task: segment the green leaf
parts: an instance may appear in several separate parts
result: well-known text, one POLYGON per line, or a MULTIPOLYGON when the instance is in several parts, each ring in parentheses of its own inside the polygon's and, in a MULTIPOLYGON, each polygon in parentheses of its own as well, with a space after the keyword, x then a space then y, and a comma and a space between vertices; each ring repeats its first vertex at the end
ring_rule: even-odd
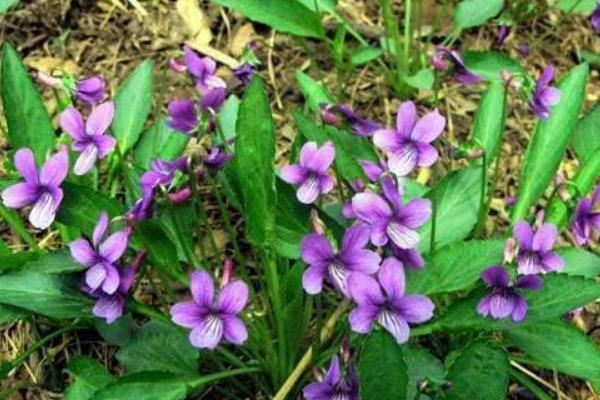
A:
POLYGON ((37 272, 47 274, 57 274, 81 271, 87 268, 72 258, 68 249, 65 249, 39 255, 34 259, 33 259, 23 266, 24 271, 37 272))
POLYGON ((504 242, 500 240, 471 240, 473 241, 460 242, 439 250, 432 259, 427 260, 426 267, 421 271, 408 270, 408 292, 428 295, 433 294, 453 292, 470 288, 479 280, 481 272, 487 267, 502 262, 504 242))
POLYGON ((186 254, 194 253, 194 239, 196 231, 196 217, 195 208, 192 202, 178 205, 172 205, 160 211, 160 220, 162 228, 172 243, 174 243, 177 249, 177 253, 180 260, 187 260, 186 254))
POLYGON ((313 11, 317 11, 321 12, 326 11, 331 13, 335 12, 335 8, 336 6, 337 0, 297 0, 301 3, 308 8, 313 11))
POLYGON ((154 159, 173 160, 180 156, 185 148, 190 138, 189 136, 178 132, 174 130, 167 125, 167 117, 162 116, 150 128, 145 131, 135 148, 134 153, 134 158, 138 165, 147 170, 150 166, 150 161, 154 159))
POLYGON ((233 9, 251 20, 265 24, 279 31, 288 33, 299 36, 311 37, 319 39, 323 38, 324 36, 319 16, 301 3, 295 0, 212 0, 216 3, 233 9))
POLYGON ((183 375, 195 375, 197 372, 199 352, 189 343, 188 332, 175 326, 152 321, 144 326, 127 344, 118 351, 117 357, 128 373, 135 373, 145 371, 165 371, 183 375))
POLYGON ((580 12, 585 13, 590 12, 594 10, 596 5, 596 0, 560 0, 556 3, 555 7, 564 11, 573 12, 580 12))
POLYGON ((130 340, 132 335, 133 321, 131 314, 126 314, 109 324, 105 320, 98 318, 94 320, 94 326, 104 341, 109 344, 119 346, 125 346, 130 340))
POLYGON ((0 0, 0 15, 4 14, 8 9, 19 4, 20 0, 0 0))
POLYGON ((446 378, 453 384, 445 396, 449 400, 502 400, 506 398, 509 379, 509 370, 510 366, 507 353, 498 344, 491 342, 478 341, 471 344, 460 352, 450 367, 446 378))
POLYGON ((383 50, 379 47, 375 47, 366 45, 368 46, 363 46, 357 49, 351 53, 350 57, 350 61, 351 65, 355 66, 359 66, 370 62, 378 58, 383 55, 383 50))
POLYGON ((424 90, 430 90, 433 86, 435 79, 434 72, 428 68, 424 68, 420 70, 414 75, 405 77, 404 80, 408 85, 414 88, 424 90))
POLYGON ((176 278, 184 276, 183 272, 180 265, 176 247, 168 237, 163 228, 160 221, 155 219, 140 221, 136 224, 136 237, 140 239, 143 243, 142 247, 146 248, 153 264, 160 269, 171 276, 176 278))
POLYGON ((578 121, 572 135, 571 144, 581 164, 590 161, 596 150, 600 148, 600 135, 597 134, 597 128, 600 124, 600 103, 596 103, 586 114, 583 118, 578 121))
MULTIPOLYGON (((220 127, 226 140, 230 140, 236 138, 236 126, 240 101, 238 97, 234 95, 230 95, 217 115, 217 119, 220 127)), ((217 134, 213 137, 215 146, 222 144, 222 140, 221 135, 217 134)))
POLYGON ((574 68, 563 78, 558 86, 561 92, 561 100, 559 105, 552 108, 550 116, 547 121, 539 121, 526 152, 520 179, 517 204, 515 206, 512 216, 512 222, 528 217, 530 208, 544 192, 554 176, 563 157, 578 116, 584 97, 589 68, 587 64, 583 64, 574 68))
POLYGON ((90 315, 92 300, 82 294, 75 281, 64 275, 48 275, 37 272, 22 270, 0 275, 0 303, 14 306, 53 318, 75 318, 90 315))
POLYGON ((259 77, 255 76, 247 88, 240 106, 237 125, 236 153, 230 164, 235 173, 236 184, 242 199, 247 237, 254 244, 261 247, 272 245, 275 237, 275 217, 276 197, 274 164, 275 148, 275 136, 272 116, 263 82, 259 77))
POLYGON ((479 26, 484 24, 489 20, 499 14, 504 6, 503 0, 462 0, 456 7, 453 18, 454 24, 457 29, 462 29, 479 26))
POLYGON ((19 308, 3 304, 0 304, 0 325, 1 325, 26 318, 30 314, 27 311, 19 308))
POLYGON ((565 261, 565 267, 563 272, 569 275, 579 275, 588 278, 596 278, 600 273, 600 257, 593 253, 577 247, 566 247, 557 249, 558 254, 562 256, 565 261))
POLYGON ((182 400, 186 398, 188 386, 185 380, 178 376, 163 372, 154 371, 152 372, 145 372, 127 375, 116 382, 112 383, 95 393, 91 400, 182 400))
POLYGON ((0 255, 0 272, 3 272, 11 270, 19 269, 28 263, 40 257, 40 253, 32 251, 27 252, 23 251, 22 252, 12 253, 0 255))
POLYGON ((124 209, 118 201, 92 189, 85 186, 77 185, 66 182, 62 186, 64 197, 56 217, 57 221, 67 225, 79 228, 87 235, 91 235, 101 212, 106 211, 111 219, 112 218, 123 215, 124 209))
POLYGON ((327 89, 324 85, 316 81, 300 70, 296 70, 296 78, 300 86, 301 91, 311 110, 316 113, 320 113, 320 104, 333 104, 335 101, 327 89))
POLYGON ((561 316, 572 310, 582 306, 600 297, 600 284, 594 280, 576 276, 552 273, 544 276, 544 285, 540 291, 526 291, 524 294, 528 302, 529 307, 526 319, 520 323, 514 323, 511 319, 497 320, 483 317, 476 313, 476 307, 482 297, 490 292, 486 289, 476 290, 466 298, 455 303, 448 310, 437 322, 437 327, 452 330, 473 329, 496 330, 506 329, 525 324, 530 324, 561 316))
POLYGON ((468 69, 482 78, 488 81, 504 82, 501 76, 502 71, 505 70, 514 75, 519 75, 526 74, 527 70, 520 64, 516 61, 508 57, 501 53, 493 51, 467 51, 462 54, 464 62, 468 69))
POLYGON ((303 237, 310 232, 310 207, 299 202, 296 198, 296 191, 292 186, 279 179, 277 181, 277 198, 276 249, 281 256, 297 260, 300 256, 300 244, 303 237))
POLYGON ((117 140, 120 152, 124 153, 135 145, 139 138, 142 132, 152 106, 153 82, 153 64, 151 60, 146 60, 139 65, 127 78, 120 87, 115 97, 115 115, 112 126, 114 135, 117 140))
MULTIPOLYGON (((426 196, 431 199, 437 199, 437 222, 435 239, 437 249, 466 238, 477 222, 481 187, 481 169, 477 167, 469 167, 451 172, 440 181, 426 196)), ((421 240, 419 246, 422 252, 429 251, 431 231, 431 220, 420 229, 421 240)))
POLYGON ((473 140, 483 147, 487 165, 491 164, 498 154, 503 137, 506 119, 506 90, 505 85, 501 82, 493 81, 483 96, 475 116, 473 132, 473 140))
POLYGON ((402 346, 402 352, 405 363, 407 367, 408 377, 408 381, 406 399, 411 400, 416 398, 418 384, 424 380, 428 380, 436 382, 440 382, 444 380, 445 374, 444 368, 440 361, 425 349, 419 346, 410 344, 402 346))
POLYGON ((380 330, 370 335, 358 362, 357 368, 360 384, 360 395, 362 400, 399 399, 404 399, 406 395, 408 380, 407 366, 403 358, 401 349, 391 335, 386 332, 380 330))
POLYGON ((52 123, 42 100, 27 71, 23 65, 19 56, 10 44, 6 43, 3 48, 2 61, 2 81, 1 92, 8 130, 7 135, 8 141, 12 148, 17 149, 26 147, 32 149, 39 166, 55 146, 55 135, 52 123))
POLYGON ((574 327, 563 321, 545 321, 534 324, 529 324, 513 328, 507 331, 506 335, 510 342, 520 348, 542 366, 549 368, 555 368, 561 372, 588 380, 595 380, 600 379, 600 351, 592 340, 574 327))
POLYGON ((88 400, 93 398, 94 393, 110 384, 117 379, 107 372, 104 367, 95 360, 89 357, 81 356, 77 356, 70 360, 67 366, 67 369, 73 377, 74 381, 65 391, 64 400, 88 400))

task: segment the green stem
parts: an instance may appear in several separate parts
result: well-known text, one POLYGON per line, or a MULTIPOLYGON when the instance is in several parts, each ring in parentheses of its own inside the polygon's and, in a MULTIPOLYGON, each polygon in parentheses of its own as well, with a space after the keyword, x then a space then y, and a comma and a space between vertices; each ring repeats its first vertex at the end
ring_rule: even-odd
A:
MULTIPOLYGON (((436 245, 435 244, 437 224, 437 217, 438 207, 437 194, 434 190, 431 200, 432 211, 431 222, 430 246, 429 253, 432 258, 435 253, 435 249, 436 245)), ((437 164, 435 164, 433 169, 431 181, 432 191, 435 186, 438 170, 437 164)))
POLYGON ((201 387, 211 382, 218 381, 222 379, 236 376, 261 372, 260 368, 240 368, 235 370, 224 371, 199 377, 189 378, 186 381, 193 389, 201 387))
POLYGON ((404 28, 404 74, 408 75, 409 68, 411 55, 412 35, 412 0, 405 0, 404 28))
POLYGON ((135 313, 146 316, 151 319, 155 319, 164 322, 169 323, 171 322, 170 317, 161 312, 160 311, 149 306, 131 299, 127 304, 128 309, 135 313))
POLYGON ((424 325, 418 326, 413 329, 414 328, 411 328, 410 335, 412 337, 422 336, 431 334, 436 331, 440 329, 442 327, 437 323, 431 323, 424 325))
POLYGON ((486 199, 489 198, 491 199, 491 195, 486 197, 487 185, 487 180, 488 158, 484 151, 482 159, 481 168, 481 175, 480 200, 478 221, 474 232, 474 236, 476 237, 480 236, 485 227, 486 219, 487 219, 488 207, 485 207, 488 203, 486 199))
POLYGON ((396 80, 398 85, 402 86, 404 81, 405 65, 405 60, 403 60, 403 50, 402 50, 399 32, 398 25, 395 19, 391 8, 391 4, 390 0, 381 0, 381 5, 384 23, 386 34, 386 38, 392 41, 394 46, 395 51, 394 52, 396 64, 396 80))
POLYGON ((23 240, 26 243, 35 251, 41 251, 36 241, 33 237, 28 231, 18 216, 14 211, 7 209, 4 205, 0 204, 0 215, 23 240))
POLYGON ((280 374, 286 374, 285 367, 287 364, 287 354, 286 343, 287 343, 284 326, 283 304, 281 297, 281 290, 277 268, 277 264, 270 254, 263 258, 265 265, 269 296, 271 300, 277 334, 279 355, 278 355, 280 370, 280 374))

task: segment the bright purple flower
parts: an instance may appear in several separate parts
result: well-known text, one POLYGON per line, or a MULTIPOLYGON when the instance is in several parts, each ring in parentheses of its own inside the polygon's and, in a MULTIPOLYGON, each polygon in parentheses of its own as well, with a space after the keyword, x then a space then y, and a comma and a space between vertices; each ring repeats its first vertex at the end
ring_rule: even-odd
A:
POLYGON ((307 385, 303 390, 303 395, 305 400, 359 400, 359 386, 358 377, 354 369, 349 365, 348 372, 345 378, 342 374, 338 357, 334 356, 331 360, 328 370, 322 381, 307 385))
POLYGON ((92 292, 94 292, 99 289, 106 294, 110 295, 115 293, 119 287, 120 281, 120 277, 119 272, 115 264, 123 255, 127 249, 129 234, 129 230, 121 230, 107 236, 109 221, 107 213, 102 212, 94 229, 91 243, 87 240, 82 238, 74 241, 69 244, 71 255, 76 261, 88 268, 85 275, 85 282, 92 292))
POLYGON ((248 62, 244 62, 243 64, 233 70, 234 75, 243 83, 241 84, 247 85, 251 80, 253 76, 255 71, 253 66, 249 63, 248 62))
POLYGON ((237 316, 244 308, 248 299, 248 286, 243 282, 238 280, 227 283, 221 290, 216 299, 214 295, 214 283, 212 278, 206 271, 199 270, 192 272, 191 281, 191 293, 194 301, 181 302, 174 305, 171 309, 171 316, 174 323, 183 327, 192 329, 189 338, 192 345, 199 348, 215 349, 223 338, 230 343, 241 344, 247 339, 248 333, 242 320, 237 316))
POLYGON ((391 256, 383 262, 377 275, 378 280, 362 274, 351 274, 348 284, 351 296, 357 304, 356 308, 352 310, 349 316, 350 325, 353 331, 364 334, 369 333, 372 329, 375 320, 394 337, 398 344, 405 343, 409 337, 409 323, 422 323, 428 320, 433 316, 434 304, 425 296, 416 294, 410 295, 405 295, 405 276, 402 264, 391 256))
POLYGON ((513 232, 513 236, 518 242, 519 247, 517 257, 518 272, 523 275, 543 273, 554 271, 560 271, 564 266, 564 261, 561 256, 551 251, 558 235, 558 231, 555 225, 551 224, 543 224, 535 233, 529 224, 525 221, 518 221, 515 225, 513 232))
POLYGON ((552 65, 548 65, 544 70, 537 81, 531 98, 530 107, 533 113, 541 119, 546 120, 550 114, 550 106, 556 105, 560 102, 561 94, 559 89, 550 85, 551 82, 554 76, 554 68, 552 65))
POLYGON ((106 96, 106 81, 101 76, 96 75, 90 77, 78 80, 75 84, 75 98, 89 106, 95 105, 101 102, 106 96))
POLYGON ((587 244, 590 239, 592 233, 592 229, 600 230, 600 184, 595 190, 591 197, 580 200, 575 209, 572 224, 572 231, 578 245, 582 246, 587 244))
POLYGON ((464 63, 463 59, 458 52, 449 49, 443 46, 437 46, 431 60, 434 69, 445 71, 449 69, 449 61, 453 66, 453 70, 452 72, 454 80, 459 83, 467 85, 472 84, 476 84, 481 82, 481 78, 469 70, 464 63))
POLYGON ((132 209, 127 212, 127 219, 130 221, 142 221, 147 219, 150 215, 150 207, 152 203, 154 193, 152 188, 142 187, 142 198, 137 200, 132 209))
POLYGON ((305 204, 311 204, 317 199, 319 195, 328 193, 334 188, 334 180, 328 175, 328 171, 334 160, 335 156, 335 149, 331 141, 327 141, 324 145, 318 148, 316 142, 308 142, 301 148, 299 164, 290 165, 283 167, 280 171, 281 178, 288 183, 298 185, 297 197, 299 201, 305 204))
POLYGON ((356 194, 352 200, 352 208, 359 220, 370 228, 370 238, 372 243, 377 246, 384 246, 390 241, 402 249, 410 249, 415 247, 420 238, 416 230, 430 218, 431 212, 431 202, 427 199, 414 199, 405 205, 402 204, 400 192, 394 184, 391 177, 382 178, 383 193, 385 198, 373 193, 367 192, 356 194))
POLYGON ((63 192, 60 186, 68 174, 69 163, 67 146, 61 146, 61 149, 47 160, 38 172, 33 152, 28 148, 24 148, 17 151, 14 156, 14 166, 25 181, 8 187, 1 194, 4 206, 11 208, 21 208, 30 204, 34 205, 29 215, 29 220, 33 226, 39 229, 46 229, 53 221, 63 198, 63 192))
POLYGON ((424 259, 418 251, 414 249, 403 249, 399 247, 392 243, 391 246, 392 253, 404 266, 419 270, 423 268, 425 264, 424 259))
POLYGON ((509 284, 509 274, 502 266, 491 266, 483 271, 480 278, 492 289, 491 293, 482 298, 477 307, 477 311, 480 315, 485 316, 491 315, 493 319, 502 319, 511 316, 512 320, 516 322, 521 321, 525 318, 527 312, 528 306, 526 299, 519 294, 523 290, 539 290, 542 286, 542 279, 536 275, 523 275, 518 278, 513 286, 509 284))
POLYGON ((593 12, 590 16, 589 19, 591 25, 594 30, 597 34, 600 34, 600 1, 597 1, 595 10, 593 12))
POLYGON ((184 59, 188 70, 196 79, 196 87, 200 93, 205 94, 215 88, 226 88, 226 84, 222 79, 215 75, 216 67, 216 62, 211 58, 207 56, 205 57, 201 57, 193 50, 188 46, 184 46, 184 59))
POLYGON ((209 153, 205 156, 203 160, 203 164, 209 168, 217 170, 223 168, 232 157, 232 154, 223 151, 220 147, 216 146, 210 149, 209 153))
POLYGON ((170 186, 175 176, 175 171, 186 171, 188 167, 188 162, 186 157, 181 157, 172 161, 168 161, 157 159, 151 160, 151 170, 144 173, 140 179, 141 188, 150 190, 160 185, 165 186, 170 186))
POLYGON ((106 157, 109 152, 113 150, 116 144, 116 140, 111 136, 105 134, 112 122, 114 115, 114 104, 111 100, 93 108, 85 124, 82 116, 80 112, 71 105, 61 113, 59 120, 61 128, 70 136, 75 140, 72 146, 73 150, 80 153, 78 158, 75 163, 73 170, 76 175, 84 175, 92 169, 97 160, 106 157))
POLYGON ((218 87, 210 90, 203 95, 200 101, 200 109, 203 111, 207 111, 211 110, 214 112, 218 112, 224 103, 226 95, 226 89, 218 87))
POLYGON ((336 126, 341 126, 341 120, 337 113, 338 111, 338 107, 330 104, 322 103, 320 106, 320 112, 321 118, 325 124, 336 126))
POLYGON ((361 117, 356 113, 353 110, 348 104, 340 104, 337 108, 346 118, 353 127, 354 133, 359 136, 364 137, 372 136, 374 132, 382 128, 381 124, 361 117))
POLYGON ((374 273, 378 270, 381 257, 375 252, 364 248, 369 242, 369 230, 359 225, 354 225, 345 232, 340 250, 335 252, 328 240, 324 236, 317 234, 310 234, 305 236, 301 244, 301 252, 302 258, 309 266, 303 274, 303 287, 308 294, 316 294, 321 292, 323 283, 325 278, 336 288, 347 297, 349 297, 347 282, 348 278, 352 273, 357 272, 369 275, 374 273))
POLYGON ((387 163, 389 170, 399 176, 405 176, 414 170, 416 166, 427 167, 431 166, 438 158, 438 153, 435 147, 430 144, 441 134, 445 126, 445 118, 436 110, 418 119, 416 105, 412 101, 406 101, 398 107, 396 129, 382 129, 375 132, 373 139, 375 145, 389 154, 387 163))
POLYGON ((170 118, 167 123, 171 128, 185 134, 190 134, 198 128, 199 120, 198 111, 194 102, 188 99, 171 100, 168 105, 168 114, 170 118))
POLYGON ((369 160, 359 160, 359 163, 368 179, 372 182, 377 182, 382 175, 388 171, 386 163, 384 160, 381 160, 379 164, 373 162, 369 160))

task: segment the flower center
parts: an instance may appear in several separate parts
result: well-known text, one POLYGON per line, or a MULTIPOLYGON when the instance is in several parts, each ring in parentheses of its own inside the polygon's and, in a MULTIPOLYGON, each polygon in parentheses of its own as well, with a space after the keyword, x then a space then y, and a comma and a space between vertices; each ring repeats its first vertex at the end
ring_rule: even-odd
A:
POLYGON ((220 336, 222 332, 223 328, 220 318, 214 314, 209 314, 206 318, 206 323, 203 330, 203 336, 210 336, 212 337, 217 335, 220 336))
POLYGON ((330 399, 331 400, 351 400, 351 398, 349 394, 345 391, 340 389, 337 390, 330 399))
POLYGON ((413 247, 417 243, 418 239, 418 234, 405 226, 397 222, 390 222, 386 228, 386 233, 391 240, 399 247, 403 249, 408 249, 413 247))
POLYGON ((339 288, 345 294, 347 290, 347 272, 345 268, 337 262, 335 261, 330 264, 328 268, 330 276, 335 286, 339 288))
POLYGON ((522 256, 520 262, 523 272, 528 273, 537 273, 539 268, 539 263, 540 265, 538 254, 534 252, 525 252, 522 256))

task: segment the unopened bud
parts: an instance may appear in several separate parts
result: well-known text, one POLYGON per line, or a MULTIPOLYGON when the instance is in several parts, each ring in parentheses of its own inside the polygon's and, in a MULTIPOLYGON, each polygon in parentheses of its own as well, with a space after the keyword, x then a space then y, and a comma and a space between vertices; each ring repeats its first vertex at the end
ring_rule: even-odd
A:
POLYGON ((221 287, 223 287, 229 283, 230 282, 234 272, 234 264, 233 260, 229 259, 225 259, 223 266, 223 272, 221 282, 221 287))
POLYGON ((35 77, 37 81, 46 86, 53 88, 59 88, 61 85, 62 80, 60 78, 54 77, 42 71, 38 71, 35 77))
POLYGON ((545 216, 545 214, 544 210, 541 210, 536 213, 535 225, 540 228, 543 224, 545 216))
POLYGON ((335 111, 335 107, 327 104, 320 104, 320 110, 321 118, 325 124, 336 126, 341 126, 341 120, 335 111))
POLYGON ((481 148, 474 148, 476 149, 471 149, 467 154, 467 158, 472 159, 478 159, 484 156, 484 150, 481 148))
POLYGON ((192 194, 192 190, 188 187, 186 187, 174 193, 169 194, 169 199, 172 204, 180 204, 185 202, 190 198, 192 194))
POLYGON ((173 57, 169 59, 168 64, 169 68, 174 72, 179 73, 183 72, 187 70, 187 68, 185 64, 181 63, 175 58, 173 58, 173 57))
POLYGON ((352 204, 350 201, 347 201, 342 207, 342 215, 347 219, 351 219, 356 217, 356 215, 353 209, 352 204))
POLYGON ((559 197, 563 202, 567 202, 571 197, 571 195, 566 185, 562 184, 557 187, 557 193, 559 197))
POLYGON ((507 239, 505 243, 504 250, 504 264, 508 264, 512 263, 515 257, 516 253, 516 243, 515 239, 511 237, 507 239))
POLYGON ((311 224, 314 232, 320 235, 324 235, 325 233, 326 227, 324 223, 319 217, 318 212, 317 210, 313 208, 310 213, 311 215, 311 224))
POLYGON ((511 82, 512 78, 513 78, 512 75, 509 70, 505 69, 504 68, 501 72, 501 76, 504 81, 508 83, 511 82))
POLYGON ((348 337, 344 337, 341 344, 341 351, 342 359, 345 364, 348 364, 350 360, 351 353, 350 348, 350 342, 348 337))

